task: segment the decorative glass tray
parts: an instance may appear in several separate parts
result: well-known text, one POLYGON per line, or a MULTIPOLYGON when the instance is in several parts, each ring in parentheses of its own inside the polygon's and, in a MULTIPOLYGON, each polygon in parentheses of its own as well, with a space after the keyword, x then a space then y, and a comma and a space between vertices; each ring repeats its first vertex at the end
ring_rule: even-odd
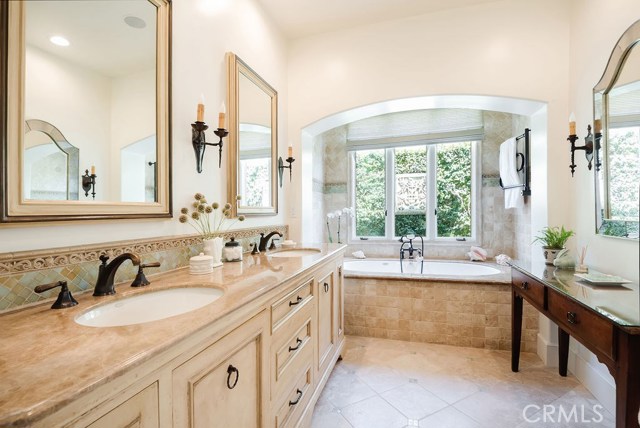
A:
POLYGON ((623 284, 630 283, 632 282, 622 277, 612 275, 608 275, 603 273, 591 273, 579 274, 577 273, 573 275, 578 279, 592 285, 619 285, 623 284))

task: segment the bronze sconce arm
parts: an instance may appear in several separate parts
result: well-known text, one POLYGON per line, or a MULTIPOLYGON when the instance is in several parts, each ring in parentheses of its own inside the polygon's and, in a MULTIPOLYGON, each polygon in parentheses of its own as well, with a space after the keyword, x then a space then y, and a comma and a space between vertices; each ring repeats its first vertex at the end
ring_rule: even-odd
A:
POLYGON ((192 128, 192 143, 196 158, 197 170, 198 174, 202 172, 202 164, 206 147, 207 146, 219 146, 219 167, 221 167, 221 163, 223 143, 223 138, 228 135, 228 131, 223 128, 219 128, 213 131, 219 138, 219 143, 210 143, 206 142, 205 132, 204 131, 208 129, 208 125, 201 121, 197 121, 191 124, 192 128))

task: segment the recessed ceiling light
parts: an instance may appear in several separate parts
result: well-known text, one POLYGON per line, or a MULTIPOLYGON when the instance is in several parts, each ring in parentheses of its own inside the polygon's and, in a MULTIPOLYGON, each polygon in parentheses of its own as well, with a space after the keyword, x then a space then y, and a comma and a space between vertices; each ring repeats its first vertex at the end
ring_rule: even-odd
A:
POLYGON ((129 26, 133 28, 140 29, 142 29, 146 27, 146 22, 142 19, 138 17, 134 16, 127 16, 124 18, 124 22, 129 26))
POLYGON ((53 36, 50 38, 50 42, 56 45, 65 47, 70 45, 70 43, 65 37, 61 36, 53 36))

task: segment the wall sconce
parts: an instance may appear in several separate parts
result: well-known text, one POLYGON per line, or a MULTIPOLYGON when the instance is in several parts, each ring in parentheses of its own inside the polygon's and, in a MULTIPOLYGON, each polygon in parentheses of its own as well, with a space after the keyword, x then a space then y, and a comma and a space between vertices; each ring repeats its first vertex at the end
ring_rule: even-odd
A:
POLYGON ((222 103, 219 115, 219 123, 218 127, 214 132, 219 138, 219 143, 210 143, 206 142, 205 130, 209 129, 203 120, 204 114, 204 96, 202 95, 197 107, 197 118, 196 122, 191 124, 192 128, 192 143, 195 153, 198 173, 202 173, 202 163, 206 146, 219 146, 219 168, 221 167, 221 163, 223 143, 223 138, 228 135, 228 131, 224 128, 225 124, 226 110, 224 103, 222 103))
POLYGON ((290 178, 290 182, 292 179, 292 164, 295 160, 290 154, 284 161, 282 157, 279 157, 278 166, 279 170, 278 171, 279 175, 280 187, 282 187, 283 181, 283 173, 285 168, 289 168, 290 178), (289 165, 287 166, 283 165, 285 160, 289 165))
MULTIPOLYGON (((594 139, 597 151, 600 147, 601 131, 601 126, 598 119, 595 122, 595 132, 596 130, 595 138, 591 131, 591 125, 587 125, 588 133, 585 139, 585 144, 582 146, 576 146, 575 143, 578 139, 578 137, 575 133, 575 125, 569 128, 574 130, 574 133, 570 135, 567 140, 570 141, 571 147, 571 160, 570 169, 573 178, 576 166, 575 161, 575 151, 580 150, 585 150, 585 156, 588 162, 588 169, 592 170, 592 163, 594 155, 594 139)), ((600 165, 599 158, 596 161, 596 169, 599 169, 600 165)))
POLYGON ((228 131, 223 128, 219 128, 213 131, 219 138, 219 143, 210 143, 206 142, 205 131, 209 127, 203 122, 197 121, 191 124, 192 128, 192 143, 195 153, 198 173, 202 173, 202 164, 206 146, 219 146, 219 167, 221 167, 221 163, 223 144, 223 138, 228 135, 228 131))
POLYGON ((89 170, 85 170, 85 174, 81 177, 82 179, 82 187, 85 192, 85 196, 88 197, 89 192, 91 189, 93 199, 95 200, 95 194, 96 196, 95 187, 96 181, 95 166, 91 166, 91 174, 89 174, 89 170))

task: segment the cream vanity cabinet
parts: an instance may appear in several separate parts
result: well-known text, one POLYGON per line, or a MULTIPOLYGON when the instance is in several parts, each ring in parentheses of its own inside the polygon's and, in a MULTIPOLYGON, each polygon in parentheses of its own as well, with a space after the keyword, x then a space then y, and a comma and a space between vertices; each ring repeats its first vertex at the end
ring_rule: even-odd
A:
POLYGON ((267 406, 264 381, 261 373, 265 364, 263 346, 264 341, 266 314, 261 313, 212 345, 197 354, 173 370, 172 380, 173 386, 173 427, 235 427, 257 428, 264 425, 263 420, 267 406))
POLYGON ((298 275, 193 334, 162 352, 153 356, 145 363, 127 371, 33 425, 41 427, 67 427, 118 428, 132 427, 193 428, 207 427, 222 428, 303 428, 309 426, 315 404, 340 354, 344 343, 342 257, 336 255, 298 275))

